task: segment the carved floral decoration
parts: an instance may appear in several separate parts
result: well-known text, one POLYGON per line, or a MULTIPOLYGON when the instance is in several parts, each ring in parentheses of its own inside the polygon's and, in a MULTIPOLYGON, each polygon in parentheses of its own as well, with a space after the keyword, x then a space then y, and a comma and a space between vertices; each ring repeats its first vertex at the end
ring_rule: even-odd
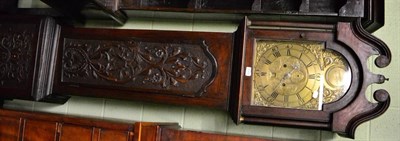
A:
POLYGON ((25 31, 20 32, 12 30, 14 28, 6 28, 6 30, 0 30, 0 86, 17 86, 17 84, 22 84, 27 81, 29 74, 32 55, 32 50, 31 43, 33 35, 25 31))
POLYGON ((121 41, 87 40, 69 39, 65 39, 64 44, 62 71, 62 82, 99 85, 122 88, 136 91, 159 90, 164 90, 160 93, 170 93, 193 96, 204 92, 206 87, 212 82, 216 67, 215 59, 208 50, 203 41, 197 44, 177 43, 168 43, 150 42, 135 40, 121 41))

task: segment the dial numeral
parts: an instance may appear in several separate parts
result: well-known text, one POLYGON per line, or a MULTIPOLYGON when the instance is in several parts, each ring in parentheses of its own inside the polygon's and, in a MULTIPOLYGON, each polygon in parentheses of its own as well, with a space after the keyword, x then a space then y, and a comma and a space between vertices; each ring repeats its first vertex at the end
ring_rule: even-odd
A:
POLYGON ((263 90, 269 86, 270 85, 264 85, 266 86, 260 85, 259 85, 257 89, 259 90, 263 90))
POLYGON ((259 76, 261 76, 261 71, 258 69, 256 69, 254 73, 259 76))
POLYGON ((271 96, 267 98, 267 101, 270 102, 274 101, 277 97, 279 94, 278 93, 274 91, 275 92, 272 92, 271 96))
POLYGON ((314 79, 319 81, 321 76, 321 74, 319 73, 315 73, 317 74, 311 74, 309 75, 309 79, 314 79))
POLYGON ((263 62, 268 65, 272 63, 271 61, 265 58, 263 62))
POLYGON ((300 106, 301 105, 304 104, 305 101, 304 100, 298 92, 296 95, 299 101, 300 106))
POLYGON ((286 105, 287 107, 289 104, 289 97, 290 96, 286 95, 284 97, 284 102, 286 105))
POLYGON ((277 48, 273 48, 272 51, 273 51, 273 55, 276 57, 280 57, 281 55, 278 49, 277 48))
POLYGON ((278 97, 276 96, 280 95, 278 93, 274 91, 271 95, 271 97, 275 98, 274 99, 278 97))
POLYGON ((308 49, 304 48, 299 52, 304 53, 308 53, 308 49))
POLYGON ((291 56, 291 52, 290 49, 287 49, 287 56, 291 56))
POLYGON ((258 69, 256 71, 255 69, 255 74, 260 77, 261 76, 266 76, 267 74, 267 72, 264 72, 258 69))
POLYGON ((305 88, 308 89, 311 93, 312 91, 312 89, 306 86, 305 88))
POLYGON ((310 67, 314 65, 315 64, 315 60, 313 61, 311 61, 308 65, 307 63, 306 67, 310 67))
POLYGON ((290 105, 289 100, 289 96, 285 95, 284 98, 284 105, 285 107, 289 107, 290 105))

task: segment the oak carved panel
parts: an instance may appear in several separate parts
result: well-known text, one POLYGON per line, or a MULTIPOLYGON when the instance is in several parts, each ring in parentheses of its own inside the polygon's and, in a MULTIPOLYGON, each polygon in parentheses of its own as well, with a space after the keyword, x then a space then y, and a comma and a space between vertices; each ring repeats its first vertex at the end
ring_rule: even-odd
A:
POLYGON ((200 41, 193 43, 188 43, 145 41, 139 39, 123 40, 93 40, 71 39, 65 38, 64 42, 62 62, 62 82, 101 86, 138 91, 145 91, 149 90, 156 91, 163 93, 190 96, 194 96, 199 95, 206 91, 206 87, 211 83, 214 78, 216 69, 216 61, 214 57, 209 51, 205 41, 200 41))
POLYGON ((31 43, 34 39, 34 31, 31 30, 35 28, 35 25, 29 24, 20 24, 16 25, 6 24, 1 25, 0 23, 0 87, 9 87, 15 88, 23 86, 26 86, 27 81, 29 81, 29 75, 32 68, 31 64, 33 60, 31 59, 34 55, 34 49, 31 43))
POLYGON ((32 79, 34 72, 34 67, 37 45, 36 47, 37 41, 40 21, 27 17, 22 17, 27 19, 23 22, 22 22, 21 18, 17 16, 0 15, 0 89, 1 93, 0 95, 0 99, 5 98, 12 98, 31 99, 31 95, 33 84, 32 79))
POLYGON ((108 29, 78 28, 63 26, 60 33, 60 39, 57 46, 58 49, 56 62, 55 77, 52 92, 57 95, 72 95, 133 100, 180 105, 185 105, 200 106, 224 109, 228 108, 228 101, 230 90, 230 83, 233 60, 234 40, 233 33, 196 32, 182 31, 133 30, 121 29, 108 29))
MULTIPOLYGON (((55 56, 55 47, 53 46, 56 41, 59 29, 54 19, 50 17, 40 16, 18 15, 0 15, 0 89, 1 93, 0 98, 14 99, 14 98, 39 101, 40 100, 48 99, 49 97, 52 85, 53 78, 54 65, 52 64, 55 56)), ((65 99, 58 102, 62 103, 65 102, 65 99)))

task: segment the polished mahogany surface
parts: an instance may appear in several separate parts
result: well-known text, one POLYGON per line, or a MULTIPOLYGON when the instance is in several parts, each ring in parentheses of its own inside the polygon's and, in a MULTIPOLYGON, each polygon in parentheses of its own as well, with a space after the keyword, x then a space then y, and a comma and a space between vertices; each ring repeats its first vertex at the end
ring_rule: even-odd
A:
POLYGON ((103 120, 87 118, 35 112, 17 111, 12 110, 0 109, 0 141, 7 141, 23 140, 36 141, 48 141, 52 140, 57 141, 196 141, 201 140, 228 141, 270 141, 272 140, 259 138, 234 135, 228 135, 213 133, 207 133, 192 131, 180 130, 178 124, 174 123, 170 123, 132 122, 111 120, 103 120))

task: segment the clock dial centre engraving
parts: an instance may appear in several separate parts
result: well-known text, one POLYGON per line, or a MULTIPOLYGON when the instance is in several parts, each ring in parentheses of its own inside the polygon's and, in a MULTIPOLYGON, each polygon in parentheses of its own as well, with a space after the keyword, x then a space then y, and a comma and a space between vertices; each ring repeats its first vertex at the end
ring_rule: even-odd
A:
MULTIPOLYGON (((301 62, 298 58, 291 56, 281 56, 277 58, 266 68, 262 68, 265 72, 270 74, 274 74, 272 77, 266 78, 271 80, 277 82, 276 84, 266 88, 269 92, 285 93, 287 95, 291 95, 299 92, 300 89, 305 86, 307 82, 306 79, 308 72, 306 68, 304 63, 301 62)), ((259 66, 257 67, 261 67, 262 63, 257 65, 259 66)), ((262 94, 264 98, 269 97, 262 94)))

